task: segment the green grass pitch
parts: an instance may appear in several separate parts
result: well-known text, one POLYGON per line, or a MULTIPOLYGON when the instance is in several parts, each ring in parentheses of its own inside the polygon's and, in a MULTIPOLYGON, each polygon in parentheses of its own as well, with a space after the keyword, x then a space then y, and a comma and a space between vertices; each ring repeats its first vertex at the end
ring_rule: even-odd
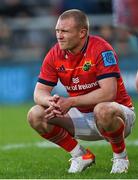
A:
MULTIPOLYGON (((52 143, 47 144, 39 135, 30 128, 26 120, 26 116, 27 112, 31 105, 22 105, 20 106, 0 106, 0 179, 101 179, 138 179, 138 157, 137 153, 138 145, 138 123, 136 120, 135 126, 131 135, 126 139, 127 145, 127 149, 129 157, 130 163, 130 167, 128 173, 119 175, 111 175, 110 172, 112 164, 111 160, 112 156, 111 148, 108 144, 104 144, 100 141, 95 143, 89 142, 85 143, 85 146, 90 148, 94 152, 96 156, 96 164, 90 168, 81 173, 73 174, 68 174, 67 170, 69 167, 69 161, 70 155, 63 150, 59 148, 51 147, 52 143)), ((138 111, 138 100, 134 101, 137 113, 138 111)), ((83 140, 79 142, 83 144, 83 140)))

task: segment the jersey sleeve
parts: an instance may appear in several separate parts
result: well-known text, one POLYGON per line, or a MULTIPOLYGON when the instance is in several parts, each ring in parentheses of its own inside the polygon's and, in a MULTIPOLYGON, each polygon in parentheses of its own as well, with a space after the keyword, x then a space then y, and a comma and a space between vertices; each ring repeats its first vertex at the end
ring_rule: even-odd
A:
POLYGON ((46 56, 42 64, 40 72, 38 79, 38 83, 39 82, 46 85, 52 86, 56 86, 57 84, 58 78, 56 69, 54 63, 54 54, 53 50, 50 50, 46 56))
POLYGON ((99 49, 97 51, 98 57, 97 55, 96 66, 96 72, 97 80, 100 80, 105 78, 114 77, 119 78, 120 76, 120 71, 118 65, 118 59, 116 54, 112 47, 107 43, 102 43, 99 47, 99 49))

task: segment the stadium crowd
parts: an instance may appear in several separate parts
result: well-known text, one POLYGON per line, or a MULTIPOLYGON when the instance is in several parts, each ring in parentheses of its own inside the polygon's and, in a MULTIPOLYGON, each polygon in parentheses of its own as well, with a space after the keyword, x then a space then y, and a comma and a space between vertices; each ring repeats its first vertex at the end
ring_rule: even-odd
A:
MULTIPOLYGON (((44 56, 47 51, 55 42, 55 32, 51 30, 51 25, 54 26, 55 21, 58 15, 65 10, 73 8, 77 8, 82 10, 90 16, 94 16, 102 14, 112 16, 112 5, 110 0, 81 0, 77 1, 69 0, 38 0, 1 0, 0 13, 0 63, 6 60, 10 61, 31 60, 42 60, 44 56)), ((113 46, 120 56, 138 55, 136 38, 126 31, 122 29, 116 31, 112 24, 98 25, 92 23, 91 21, 93 32, 91 33, 99 35, 104 38, 113 46)))

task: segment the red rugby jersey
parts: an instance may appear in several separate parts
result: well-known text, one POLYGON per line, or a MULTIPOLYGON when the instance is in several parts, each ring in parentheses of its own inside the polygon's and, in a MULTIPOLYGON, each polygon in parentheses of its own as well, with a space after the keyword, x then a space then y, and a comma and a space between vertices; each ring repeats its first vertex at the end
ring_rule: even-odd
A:
MULTIPOLYGON (((75 55, 70 53, 69 51, 65 51, 60 49, 58 43, 52 48, 46 56, 43 62, 39 76, 38 82, 51 86, 55 86, 59 79, 66 88, 70 96, 76 96, 86 94, 90 92, 99 88, 98 80, 111 77, 117 77, 117 92, 115 101, 128 107, 132 107, 132 103, 131 99, 127 93, 122 79, 118 65, 118 59, 116 54, 112 47, 104 40, 97 36, 89 36, 87 42, 81 52, 75 55)), ((79 108, 80 111, 85 112, 92 112, 95 105, 84 108, 79 108)))

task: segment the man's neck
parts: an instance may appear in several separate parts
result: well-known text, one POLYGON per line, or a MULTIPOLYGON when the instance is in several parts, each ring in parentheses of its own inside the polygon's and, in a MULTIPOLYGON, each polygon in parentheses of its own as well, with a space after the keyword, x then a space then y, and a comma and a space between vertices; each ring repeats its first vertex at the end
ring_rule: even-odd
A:
POLYGON ((88 37, 87 37, 83 39, 78 47, 75 48, 77 49, 69 50, 68 51, 72 54, 77 54, 81 52, 84 52, 87 46, 88 42, 88 37))

